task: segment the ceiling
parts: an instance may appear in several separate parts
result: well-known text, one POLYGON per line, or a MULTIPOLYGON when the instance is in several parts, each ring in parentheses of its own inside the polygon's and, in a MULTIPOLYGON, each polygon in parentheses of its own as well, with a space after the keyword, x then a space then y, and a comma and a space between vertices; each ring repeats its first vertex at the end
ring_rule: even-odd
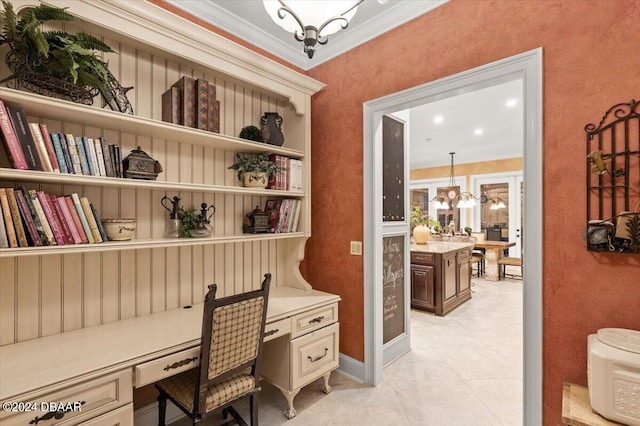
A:
MULTIPOLYGON (((411 168, 419 168, 449 165, 451 160, 448 152, 456 152, 455 159, 456 164, 522 156, 523 136, 522 81, 518 80, 475 91, 415 107, 400 114, 409 118, 411 168), (505 107, 507 99, 516 99, 515 107, 505 107), (442 123, 436 124, 432 120, 437 114, 443 117, 442 123), (484 132, 475 136, 474 131, 480 127, 484 132)), ((346 30, 330 35, 328 44, 319 46, 313 58, 309 59, 302 49, 302 43, 295 40, 292 35, 273 22, 266 12, 262 0, 166 0, 171 4, 205 21, 306 70, 337 56, 354 47, 378 36, 447 2, 448 0, 393 0, 385 1, 367 0, 363 2, 346 30)))

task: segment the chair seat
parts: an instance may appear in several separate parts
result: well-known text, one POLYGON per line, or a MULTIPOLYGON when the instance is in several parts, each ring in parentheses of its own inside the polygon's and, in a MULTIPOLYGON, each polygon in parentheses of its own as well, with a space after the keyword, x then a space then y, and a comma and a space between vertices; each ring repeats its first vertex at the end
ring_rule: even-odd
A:
POLYGON ((498 260, 498 264, 502 265, 517 266, 522 266, 522 260, 521 258, 511 257, 505 257, 498 260))
MULTIPOLYGON (((242 396, 253 392, 256 387, 254 378, 251 374, 243 373, 233 375, 208 389, 206 397, 206 412, 212 411, 242 396)), ((195 368, 182 373, 178 375, 167 378, 157 383, 158 387, 189 411, 193 411, 194 393, 198 383, 198 375, 199 369, 195 368)))

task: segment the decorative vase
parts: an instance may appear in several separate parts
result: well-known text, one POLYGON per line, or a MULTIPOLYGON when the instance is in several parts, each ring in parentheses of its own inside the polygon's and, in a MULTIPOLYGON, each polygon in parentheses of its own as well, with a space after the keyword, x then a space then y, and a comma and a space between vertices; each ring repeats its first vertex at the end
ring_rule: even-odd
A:
POLYGON ((429 228, 425 225, 418 225, 414 227, 413 234, 414 239, 417 244, 427 244, 429 240, 431 233, 429 228))
POLYGON ((261 119, 262 142, 278 146, 282 146, 284 142, 284 136, 281 129, 283 121, 283 118, 276 112, 265 112, 261 119))
POLYGON ((243 183, 245 187, 261 188, 265 188, 268 184, 268 176, 266 172, 245 172, 243 179, 243 183))

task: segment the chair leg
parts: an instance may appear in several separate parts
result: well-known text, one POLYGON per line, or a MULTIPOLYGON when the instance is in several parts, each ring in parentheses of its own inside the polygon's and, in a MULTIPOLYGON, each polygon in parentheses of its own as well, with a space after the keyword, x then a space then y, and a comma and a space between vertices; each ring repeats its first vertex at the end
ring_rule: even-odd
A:
POLYGON ((250 398, 250 422, 251 426, 258 426, 258 401, 254 400, 256 399, 256 395, 254 393, 250 398))
POLYGON ((166 410, 167 401, 166 396, 162 393, 160 393, 157 398, 158 404, 158 426, 165 426, 165 422, 166 410))

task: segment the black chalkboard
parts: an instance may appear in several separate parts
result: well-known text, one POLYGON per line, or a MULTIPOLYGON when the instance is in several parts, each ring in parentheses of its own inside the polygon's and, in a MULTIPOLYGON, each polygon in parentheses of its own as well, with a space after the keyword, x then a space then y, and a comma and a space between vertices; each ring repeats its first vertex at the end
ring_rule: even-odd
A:
POLYGON ((382 146, 383 168, 383 221, 405 221, 405 216, 404 153, 404 123, 398 121, 388 116, 382 116, 382 146))
POLYGON ((383 242, 383 344, 384 344, 405 332, 405 323, 404 319, 405 315, 404 297, 405 287, 405 235, 384 237, 383 242))

